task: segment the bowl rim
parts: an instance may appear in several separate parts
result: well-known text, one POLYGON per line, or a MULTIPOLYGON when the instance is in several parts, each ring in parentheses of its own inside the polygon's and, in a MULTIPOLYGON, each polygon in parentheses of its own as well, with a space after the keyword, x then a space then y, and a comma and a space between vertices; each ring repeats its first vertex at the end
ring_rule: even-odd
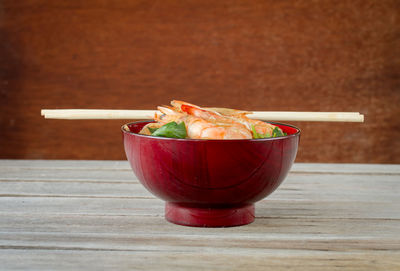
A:
POLYGON ((287 139, 292 137, 296 137, 300 136, 301 132, 301 131, 298 127, 284 123, 268 121, 267 123, 274 124, 278 124, 283 126, 287 126, 293 128, 297 130, 297 132, 293 134, 285 136, 269 138, 255 139, 190 139, 161 137, 149 135, 146 135, 140 134, 125 130, 124 127, 127 126, 134 124, 146 122, 154 122, 154 120, 148 119, 149 120, 144 120, 131 122, 124 124, 121 126, 121 130, 124 134, 128 134, 140 137, 156 139, 157 140, 170 140, 174 141, 197 142, 232 142, 236 141, 241 142, 245 142, 249 141, 252 142, 269 141, 282 140, 287 139))

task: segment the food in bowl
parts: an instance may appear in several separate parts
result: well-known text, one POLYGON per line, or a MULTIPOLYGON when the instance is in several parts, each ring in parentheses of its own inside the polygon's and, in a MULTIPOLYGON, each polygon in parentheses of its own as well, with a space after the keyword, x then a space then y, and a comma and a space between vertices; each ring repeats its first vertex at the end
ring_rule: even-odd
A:
MULTIPOLYGON (((149 120, 129 123, 122 127, 125 152, 134 173, 147 190, 166 202, 165 207, 165 218, 170 222, 181 225, 203 227, 223 227, 244 225, 253 222, 255 218, 255 203, 269 195, 280 185, 287 175, 296 157, 300 135, 300 130, 293 126, 280 123, 269 123, 281 130, 286 135, 277 137, 255 138, 252 131, 252 137, 247 139, 238 138, 226 140, 226 136, 218 138, 206 138, 202 132, 198 138, 157 136, 151 128, 161 129, 165 124, 149 120)), ((191 124, 176 118, 175 124, 171 124, 173 129, 178 130, 191 124)), ((230 109, 216 109, 221 115, 226 116, 237 112, 230 109)), ((175 109, 165 107, 191 119, 194 114, 182 113, 175 109)), ((166 115, 159 114, 155 119, 171 119, 166 115)))
POLYGON ((253 112, 224 108, 207 108, 181 101, 173 100, 171 103, 172 106, 157 106, 160 113, 156 113, 154 119, 156 123, 150 123, 144 126, 140 132, 140 134, 174 138, 203 139, 255 139, 277 137, 286 135, 278 126, 262 121, 248 118, 247 115, 253 112))

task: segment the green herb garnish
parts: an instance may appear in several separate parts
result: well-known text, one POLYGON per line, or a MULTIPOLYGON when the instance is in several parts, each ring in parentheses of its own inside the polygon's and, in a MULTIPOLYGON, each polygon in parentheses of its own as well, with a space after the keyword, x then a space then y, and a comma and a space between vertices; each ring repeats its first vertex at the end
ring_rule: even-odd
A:
POLYGON ((276 126, 273 130, 272 135, 272 137, 277 137, 286 136, 287 134, 283 132, 277 127, 276 126))
POLYGON ((251 129, 253 134, 253 138, 256 139, 269 138, 274 137, 278 137, 285 136, 288 134, 281 132, 281 130, 277 127, 276 126, 273 130, 272 135, 267 133, 265 134, 261 134, 257 132, 254 126, 255 125, 251 125, 251 129))
POLYGON ((156 130, 160 129, 158 128, 147 127, 151 134, 153 134, 156 130))
POLYGON ((266 134, 265 135, 261 134, 258 133, 255 128, 254 125, 251 125, 252 132, 253 134, 253 138, 255 139, 259 139, 264 138, 271 137, 270 135, 266 134))
MULTIPOLYGON (((187 133, 186 128, 184 122, 182 122, 178 124, 175 122, 170 122, 166 124, 155 130, 152 134, 154 136, 166 137, 171 138, 185 138, 187 137, 187 133)), ((151 132, 150 128, 149 129, 151 132)))

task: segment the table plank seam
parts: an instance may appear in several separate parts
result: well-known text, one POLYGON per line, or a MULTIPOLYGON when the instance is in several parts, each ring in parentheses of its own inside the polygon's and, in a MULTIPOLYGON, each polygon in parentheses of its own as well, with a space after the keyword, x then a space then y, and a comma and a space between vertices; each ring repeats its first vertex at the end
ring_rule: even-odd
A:
MULTIPOLYGON (((179 250, 172 250, 170 245, 166 250, 158 249, 132 249, 126 248, 122 249, 112 248, 97 248, 75 247, 49 246, 32 246, 20 245, 22 246, 14 245, 10 246, 6 245, 0 245, 0 250, 7 250, 11 249, 16 250, 50 250, 54 251, 58 250, 79 251, 104 251, 137 252, 145 252, 172 253, 170 252, 176 253, 199 252, 199 249, 203 250, 207 248, 201 246, 190 249, 186 246, 179 250)), ((348 249, 344 248, 340 250, 333 248, 332 249, 326 248, 304 248, 306 247, 298 248, 291 247, 289 248, 266 248, 262 250, 271 250, 275 251, 279 250, 298 251, 328 252, 348 252, 348 249)), ((400 249, 384 248, 366 248, 364 249, 352 249, 352 252, 364 252, 368 251, 391 252, 400 252, 400 249)), ((207 249, 213 251, 222 249, 220 247, 212 248, 213 247, 207 249)), ((228 248, 233 250, 239 248, 228 248)), ((261 248, 254 248, 254 250, 258 250, 261 248)), ((245 248, 250 250, 253 248, 245 248)))
MULTIPOLYGON (((322 171, 311 171, 305 170, 303 171, 296 170, 292 171, 289 171, 289 175, 345 175, 380 175, 399 176, 400 174, 400 173, 394 172, 372 172, 374 171, 366 172, 360 172, 356 171, 352 172, 344 172, 322 171)), ((133 170, 131 169, 105 169, 101 170, 95 169, 83 169, 77 168, 73 169, 73 168, 69 169, 61 168, 57 170, 53 168, 49 168, 37 169, 38 168, 29 169, 16 167, 11 169, 17 170, 34 171, 36 172, 40 170, 45 171, 57 171, 61 170, 66 171, 72 171, 76 172, 83 171, 100 171, 109 172, 107 171, 116 172, 129 172, 133 170)), ((10 169, 4 168, 0 168, 0 172, 6 172, 10 171, 10 169)))
POLYGON ((47 194, 41 194, 43 195, 37 194, 38 195, 32 194, 0 194, 0 197, 7 197, 28 198, 83 198, 92 199, 90 198, 97 199, 157 199, 156 197, 152 196, 98 196, 78 195, 67 195, 47 194))
POLYGON ((9 181, 16 182, 43 182, 48 183, 46 182, 53 183, 92 183, 111 184, 139 184, 139 181, 136 179, 132 179, 132 181, 123 180, 121 181, 108 181, 88 180, 80 179, 68 180, 62 179, 64 180, 50 180, 30 179, 26 179, 6 178, 2 178, 4 179, 0 179, 0 182, 11 182, 9 181))
POLYGON ((141 249, 124 249, 102 248, 92 248, 78 247, 74 247, 42 246, 22 246, 24 245, 18 246, 19 245, 8 246, 0 245, 0 250, 6 250, 10 249, 17 250, 66 250, 87 251, 111 251, 132 252, 173 252, 178 253, 183 252, 181 253, 188 252, 195 252, 198 250, 188 250, 184 249, 180 250, 171 250, 165 251, 167 250, 147 249, 149 250, 141 249))
MULTIPOLYGON (((261 216, 255 215, 256 219, 263 219, 298 220, 302 221, 307 219, 316 221, 321 220, 321 221, 328 220, 333 220, 331 221, 339 220, 360 221, 364 221, 362 220, 368 221, 372 220, 383 221, 400 221, 400 219, 396 218, 385 218, 387 217, 372 218, 364 217, 366 218, 342 217, 328 217, 318 218, 321 216, 308 214, 306 215, 296 215, 283 217, 275 216, 261 216)), ((125 214, 121 213, 111 214, 100 214, 90 213, 80 212, 82 213, 65 212, 61 213, 65 216, 88 216, 111 217, 147 217, 164 218, 164 212, 163 214, 164 207, 161 207, 156 209, 160 211, 160 213, 142 214, 125 214)), ((19 212, 18 214, 11 212, 0 212, 0 215, 10 215, 29 216, 33 213, 27 213, 19 212)), ((42 212, 41 215, 47 215, 47 216, 59 214, 55 212, 42 212)), ((129 208, 132 210, 140 209, 142 208, 129 208)))

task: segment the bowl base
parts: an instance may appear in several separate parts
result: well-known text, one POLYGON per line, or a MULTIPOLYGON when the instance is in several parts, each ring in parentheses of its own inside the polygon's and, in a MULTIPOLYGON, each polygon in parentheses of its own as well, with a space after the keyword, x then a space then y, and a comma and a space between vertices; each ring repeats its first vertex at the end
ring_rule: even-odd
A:
POLYGON ((165 206, 165 217, 167 221, 180 225, 198 227, 228 227, 244 225, 248 224, 254 221, 255 215, 255 209, 254 204, 237 205, 235 206, 224 208, 203 208, 196 206, 184 204, 167 202, 165 206))

